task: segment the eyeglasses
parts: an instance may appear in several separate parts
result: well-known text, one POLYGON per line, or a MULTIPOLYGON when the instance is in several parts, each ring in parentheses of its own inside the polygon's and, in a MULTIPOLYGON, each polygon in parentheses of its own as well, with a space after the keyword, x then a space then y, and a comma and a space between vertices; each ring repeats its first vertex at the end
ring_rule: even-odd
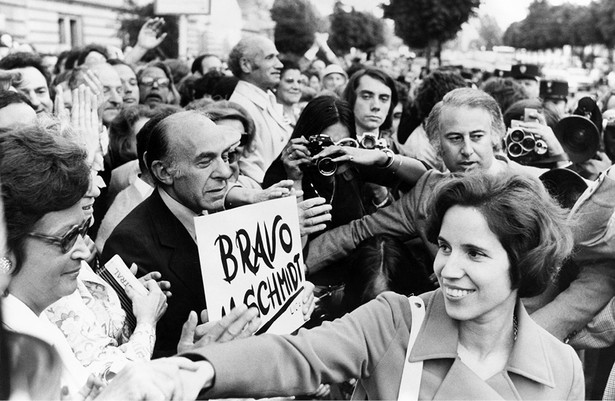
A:
POLYGON ((167 78, 160 78, 146 77, 142 77, 140 83, 146 86, 153 86, 154 82, 158 84, 160 86, 167 86, 170 84, 170 80, 167 78))
POLYGON ((38 233, 28 233, 27 235, 31 237, 39 239, 52 244, 59 245, 62 251, 62 253, 66 253, 72 249, 75 244, 77 240, 78 236, 84 237, 86 234, 89 227, 90 227, 91 217, 84 221, 79 225, 73 225, 62 237, 56 236, 51 236, 38 233))

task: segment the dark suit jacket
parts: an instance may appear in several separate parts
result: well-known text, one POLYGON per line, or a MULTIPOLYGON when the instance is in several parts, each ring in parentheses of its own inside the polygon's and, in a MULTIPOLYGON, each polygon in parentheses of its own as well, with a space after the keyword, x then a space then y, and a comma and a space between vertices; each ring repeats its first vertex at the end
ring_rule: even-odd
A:
POLYGON ((113 231, 106 243, 102 255, 102 262, 104 263, 118 253, 129 267, 133 262, 139 266, 138 277, 155 270, 162 274, 162 279, 170 282, 172 295, 168 300, 168 309, 157 325, 157 335, 154 357, 172 355, 176 353, 183 323, 187 320, 190 311, 194 310, 199 314, 206 307, 202 277, 197 246, 186 229, 165 205, 156 189, 153 193, 130 213, 113 231))

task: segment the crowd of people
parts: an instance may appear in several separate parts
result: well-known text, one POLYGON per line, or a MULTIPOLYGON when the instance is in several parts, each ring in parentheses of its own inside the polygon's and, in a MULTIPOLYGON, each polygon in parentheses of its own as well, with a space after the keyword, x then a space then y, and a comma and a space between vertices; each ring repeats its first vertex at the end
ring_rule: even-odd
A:
POLYGON ((454 65, 410 77, 411 59, 395 59, 380 45, 366 61, 336 57, 320 34, 303 58, 282 57, 271 39, 255 35, 243 37, 227 55, 202 54, 189 62, 150 56, 165 38, 162 18, 151 19, 142 27, 136 45, 124 54, 112 54, 95 43, 58 54, 50 67, 36 52, 13 52, 0 59, 0 287, 2 291, 0 343, 0 399, 174 399, 295 396, 300 399, 615 399, 615 353, 601 351, 615 344, 615 252, 611 222, 614 211, 615 106, 604 89, 574 102, 566 81, 542 77, 538 65, 516 64, 508 71, 473 71, 454 65), (258 310, 239 304, 220 320, 209 320, 197 237, 194 218, 282 197, 296 198, 307 280, 302 293, 303 329, 285 335, 255 334, 262 324, 258 310), (146 289, 118 291, 105 274, 105 265, 118 254, 146 289))

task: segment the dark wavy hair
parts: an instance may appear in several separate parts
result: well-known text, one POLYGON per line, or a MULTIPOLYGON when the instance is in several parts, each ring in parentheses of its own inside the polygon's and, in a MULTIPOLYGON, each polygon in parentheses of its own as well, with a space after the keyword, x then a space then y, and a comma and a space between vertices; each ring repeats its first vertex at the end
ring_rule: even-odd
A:
POLYGON ((151 118, 159 112, 158 108, 152 109, 145 105, 135 105, 122 108, 120 112, 109 125, 109 152, 108 156, 113 168, 117 167, 127 162, 137 158, 137 154, 136 149, 132 150, 131 141, 136 141, 136 134, 132 130, 133 125, 141 118, 151 118))
POLYGON ((51 76, 48 70, 43 66, 41 57, 37 54, 26 52, 17 52, 15 53, 10 53, 0 60, 0 69, 10 70, 15 69, 30 67, 37 69, 44 77, 49 88, 51 80, 51 76))
POLYGON ((507 110, 511 105, 518 101, 529 98, 526 90, 524 86, 512 78, 507 78, 491 77, 480 86, 480 89, 491 95, 498 103, 503 112, 507 110))
POLYGON ((364 76, 368 76, 381 82, 391 89, 391 101, 389 110, 386 118, 380 129, 385 130, 390 129, 392 122, 392 118, 393 110, 396 106, 398 102, 398 96, 395 82, 391 76, 381 69, 375 68, 365 68, 354 73, 349 79, 342 96, 351 106, 353 109, 357 98, 356 90, 359 85, 360 79, 364 76))
POLYGON ((439 102, 447 93, 454 89, 468 87, 465 80, 458 72, 436 70, 426 76, 418 87, 416 92, 414 101, 418 115, 417 116, 421 121, 425 120, 431 111, 435 104, 439 102))
POLYGON ((453 175, 451 179, 443 182, 436 190, 429 213, 427 237, 430 242, 436 243, 445 214, 453 206, 471 207, 477 209, 484 217, 491 231, 495 234, 507 253, 510 264, 510 275, 513 289, 518 289, 518 297, 531 297, 541 294, 555 277, 563 263, 572 251, 573 245, 573 237, 570 226, 566 220, 567 211, 559 206, 538 180, 516 174, 488 175, 477 173, 468 173, 464 175, 453 175))
POLYGON ((332 96, 318 96, 312 100, 306 105, 299 118, 293 131, 292 138, 296 138, 303 137, 308 138, 313 135, 321 134, 325 129, 339 122, 348 129, 352 138, 356 138, 356 131, 353 110, 348 102, 332 96))
POLYGON ((109 57, 106 47, 100 44, 92 43, 82 48, 79 55, 77 59, 77 65, 80 65, 84 64, 86 58, 91 52, 96 52, 100 54, 108 61, 109 57))
POLYGON ((0 167, 1 185, 7 228, 7 241, 9 249, 14 252, 17 264, 13 274, 18 272, 24 257, 24 244, 28 234, 32 231, 36 223, 47 213, 64 210, 76 204, 88 190, 90 182, 90 168, 87 162, 87 151, 76 142, 74 134, 69 133, 54 119, 53 121, 40 121, 36 124, 0 131, 0 167))

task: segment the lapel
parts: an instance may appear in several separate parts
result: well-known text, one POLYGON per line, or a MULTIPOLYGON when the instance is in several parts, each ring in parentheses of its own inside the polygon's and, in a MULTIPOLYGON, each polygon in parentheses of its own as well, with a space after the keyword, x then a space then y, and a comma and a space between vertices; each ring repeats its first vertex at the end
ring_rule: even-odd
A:
MULTIPOLYGON (((150 197, 149 210, 151 214, 152 223, 154 227, 154 235, 157 235, 159 244, 161 245, 161 253, 167 259, 164 263, 167 267, 167 273, 171 275, 175 280, 179 282, 204 304, 205 303, 202 277, 197 246, 187 230, 162 201, 157 189, 155 189, 150 197)), ((175 291, 180 290, 176 288, 175 291)))
POLYGON ((434 400, 449 400, 453 399, 460 400, 497 400, 504 399, 500 394, 467 367, 457 357, 441 384, 434 395, 434 400))
POLYGON ((240 80, 237 85, 235 91, 246 98, 260 109, 262 113, 267 113, 279 126, 285 130, 289 130, 287 124, 285 124, 283 115, 282 106, 275 102, 271 103, 270 95, 273 94, 269 91, 265 92, 254 85, 245 81, 240 80))
POLYGON ((519 398, 517 390, 523 382, 528 380, 553 388, 555 384, 554 376, 548 358, 547 347, 544 342, 544 332, 530 317, 521 302, 517 301, 516 310, 519 325, 518 336, 504 371, 485 382, 461 362, 457 357, 458 329, 456 321, 450 318, 446 312, 443 293, 439 289, 423 297, 427 306, 425 319, 409 357, 410 362, 424 360, 428 365, 430 360, 445 359, 454 359, 450 370, 444 374, 443 380, 436 393, 438 399, 465 399, 476 399, 519 398))

